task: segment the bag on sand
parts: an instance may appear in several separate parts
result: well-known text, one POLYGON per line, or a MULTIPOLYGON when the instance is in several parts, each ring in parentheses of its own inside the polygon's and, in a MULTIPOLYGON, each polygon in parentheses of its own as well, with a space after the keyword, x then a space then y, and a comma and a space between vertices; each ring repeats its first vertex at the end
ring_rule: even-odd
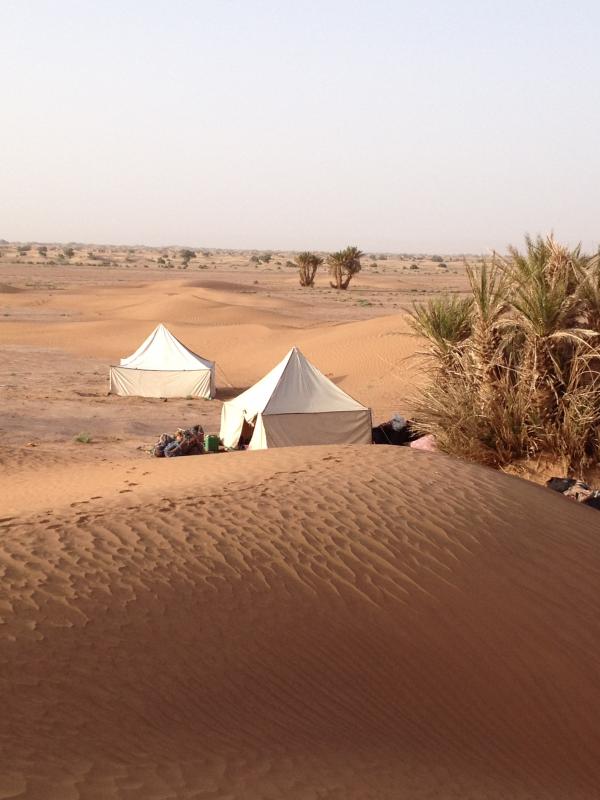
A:
POLYGON ((595 491, 586 483, 578 479, 552 477, 546 482, 546 486, 551 489, 559 492, 570 499, 588 506, 595 509, 600 510, 600 491, 595 491))
POLYGON ((158 440, 154 446, 152 452, 155 457, 164 457, 165 454, 164 451, 168 444, 172 443, 174 441, 174 437, 169 434, 163 433, 158 440))

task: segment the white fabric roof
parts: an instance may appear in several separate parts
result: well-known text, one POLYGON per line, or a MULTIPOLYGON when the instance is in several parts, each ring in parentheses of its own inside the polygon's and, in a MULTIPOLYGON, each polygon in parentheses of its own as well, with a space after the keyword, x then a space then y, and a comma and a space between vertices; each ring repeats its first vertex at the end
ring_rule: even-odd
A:
POLYGON ((295 346, 288 353, 283 360, 264 377, 253 386, 226 404, 235 407, 244 413, 245 418, 249 420, 258 414, 284 414, 366 410, 368 409, 350 397, 312 365, 295 346))
POLYGON ((120 360, 120 366, 135 369, 173 371, 179 371, 209 369, 215 368, 213 363, 197 355, 184 346, 163 324, 159 324, 137 350, 130 356, 120 360))

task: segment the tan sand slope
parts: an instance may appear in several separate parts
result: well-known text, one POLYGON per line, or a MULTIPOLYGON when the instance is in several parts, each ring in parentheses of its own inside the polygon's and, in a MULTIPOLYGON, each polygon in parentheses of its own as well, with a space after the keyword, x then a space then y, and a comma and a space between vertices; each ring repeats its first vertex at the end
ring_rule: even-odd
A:
POLYGON ((447 799, 544 798, 593 800, 600 784, 600 607, 600 536, 598 514, 540 488, 476 467, 402 448, 322 447, 182 459, 164 474, 163 491, 136 489, 127 504, 4 520, 0 549, 1 798, 42 800, 274 798, 447 799))

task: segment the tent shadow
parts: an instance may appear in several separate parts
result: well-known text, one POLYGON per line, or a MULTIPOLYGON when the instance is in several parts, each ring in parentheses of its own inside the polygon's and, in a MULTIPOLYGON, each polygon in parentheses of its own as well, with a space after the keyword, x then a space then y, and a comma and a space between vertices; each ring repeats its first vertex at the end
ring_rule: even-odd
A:
POLYGON ((232 399, 236 397, 250 387, 220 387, 216 389, 215 399, 220 400, 224 402, 232 399))

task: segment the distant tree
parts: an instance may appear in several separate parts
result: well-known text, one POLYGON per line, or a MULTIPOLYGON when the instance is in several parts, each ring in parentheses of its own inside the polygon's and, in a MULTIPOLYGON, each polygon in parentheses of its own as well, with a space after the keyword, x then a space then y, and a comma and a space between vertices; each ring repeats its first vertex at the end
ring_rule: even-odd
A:
POLYGON ((305 251, 297 254, 295 261, 299 271, 299 277, 300 285, 306 287, 313 287, 314 281, 318 268, 323 262, 323 258, 309 251, 305 251))
POLYGON ((46 246, 38 246, 37 250, 40 256, 45 258, 47 255, 48 250, 46 246))
POLYGON ((187 267, 190 260, 196 258, 196 254, 194 250, 188 249, 184 249, 180 251, 180 256, 184 265, 187 267))
POLYGON ((70 259, 74 256, 75 252, 75 250, 71 247, 66 247, 68 248, 63 248, 63 253, 65 257, 70 259))
POLYGON ((431 261, 437 263, 441 263, 443 262, 443 258, 441 256, 437 255, 434 255, 431 257, 431 261))
POLYGON ((31 245, 22 245, 18 247, 18 251, 19 255, 23 255, 27 253, 31 250, 31 245))
POLYGON ((161 266, 165 265, 166 263, 165 258, 161 256, 157 260, 157 264, 161 266))
POLYGON ((259 264, 260 262, 260 260, 258 256, 256 255, 251 255, 249 259, 250 262, 252 263, 259 264))
POLYGON ((346 290, 353 276, 359 272, 361 268, 360 258, 365 254, 354 246, 348 246, 343 250, 332 253, 328 258, 328 262, 331 278, 330 283, 331 287, 340 290, 346 290))
POLYGON ((272 253, 270 252, 265 252, 260 256, 260 260, 264 263, 268 263, 271 261, 272 257, 272 253))
POLYGON ((410 269, 413 270, 418 270, 419 268, 418 264, 414 263, 410 265, 410 269))
POLYGON ((380 254, 378 257, 378 260, 382 261, 386 261, 388 257, 384 254, 380 254))
POLYGON ((88 251, 87 254, 87 258, 91 260, 94 259, 96 259, 96 256, 94 252, 90 251, 88 251))

